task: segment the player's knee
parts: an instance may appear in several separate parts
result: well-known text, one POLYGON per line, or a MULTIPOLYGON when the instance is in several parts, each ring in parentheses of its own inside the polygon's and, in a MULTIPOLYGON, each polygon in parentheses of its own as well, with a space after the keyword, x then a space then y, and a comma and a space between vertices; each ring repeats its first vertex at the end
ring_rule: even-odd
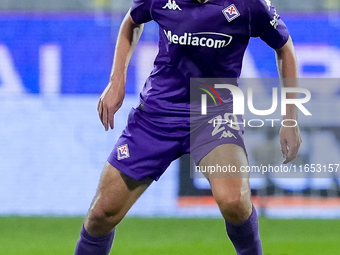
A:
POLYGON ((244 202, 242 200, 241 196, 235 195, 233 196, 228 196, 217 198, 216 201, 218 205, 222 212, 227 212, 231 214, 241 212, 244 206, 244 202))
POLYGON ((215 198, 216 201, 225 219, 234 223, 239 223, 244 221, 248 218, 251 213, 252 204, 250 198, 249 198, 239 193, 235 194, 231 194, 221 195, 215 198))
POLYGON ((85 222, 86 228, 91 234, 96 235, 104 235, 109 232, 123 219, 124 215, 118 210, 106 210, 99 208, 95 208, 91 209, 87 217, 85 222))

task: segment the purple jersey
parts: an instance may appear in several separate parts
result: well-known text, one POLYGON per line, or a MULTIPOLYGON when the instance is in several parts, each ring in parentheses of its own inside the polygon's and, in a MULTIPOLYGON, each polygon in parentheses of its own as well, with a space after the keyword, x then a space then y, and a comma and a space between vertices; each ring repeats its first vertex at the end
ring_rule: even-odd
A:
POLYGON ((215 77, 238 78, 241 71, 243 56, 249 41, 250 37, 259 37, 271 47, 275 49, 281 48, 287 41, 289 36, 288 30, 269 0, 210 0, 203 4, 193 0, 134 0, 131 10, 131 16, 135 23, 141 24, 153 20, 159 24, 159 52, 154 63, 154 68, 147 80, 141 93, 141 108, 146 112, 162 116, 188 116, 190 109, 190 78, 215 77))

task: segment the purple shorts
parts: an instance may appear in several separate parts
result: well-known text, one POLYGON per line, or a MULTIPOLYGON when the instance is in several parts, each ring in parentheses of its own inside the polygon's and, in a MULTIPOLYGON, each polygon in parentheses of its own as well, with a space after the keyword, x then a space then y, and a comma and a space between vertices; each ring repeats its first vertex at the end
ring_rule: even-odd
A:
POLYGON ((190 154, 196 164, 213 149, 220 145, 229 143, 239 145, 246 151, 243 140, 244 126, 236 124, 243 121, 241 116, 217 115, 212 115, 201 120, 194 125, 190 125, 190 117, 183 117, 181 120, 170 117, 163 117, 157 118, 139 109, 132 108, 129 114, 126 128, 124 129, 108 159, 108 162, 126 175, 136 180, 142 180, 148 177, 154 180, 158 180, 165 171, 172 161, 178 158, 184 154, 190 154), (227 124, 223 119, 228 117, 233 120, 233 125, 227 124))

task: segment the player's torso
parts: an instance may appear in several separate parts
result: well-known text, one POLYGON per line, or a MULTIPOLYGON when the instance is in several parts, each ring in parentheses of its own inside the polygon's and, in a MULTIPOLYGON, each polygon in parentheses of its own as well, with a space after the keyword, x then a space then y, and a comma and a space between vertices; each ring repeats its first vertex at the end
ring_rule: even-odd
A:
MULTIPOLYGON (((173 63, 179 62, 181 57, 185 56, 200 65, 200 61, 214 61, 216 67, 231 68, 227 65, 234 65, 242 60, 243 54, 250 37, 249 11, 244 0, 211 0, 203 4, 193 0, 154 0, 151 9, 152 18, 160 25, 160 53, 167 54, 173 63), (205 58, 200 60, 198 57, 205 58)), ((203 67, 207 67, 202 63, 203 67)), ((209 63, 209 66, 214 63, 209 63)))
POLYGON ((185 113, 189 109, 190 93, 190 78, 207 77, 225 77, 234 78, 239 76, 241 69, 244 52, 248 44, 250 36, 249 11, 244 0, 212 0, 202 5, 195 0, 154 0, 151 6, 151 15, 153 20, 159 24, 160 32, 159 52, 155 61, 155 68, 148 79, 140 97, 145 103, 145 110, 149 112, 160 112, 163 108, 162 115, 178 112, 185 113))

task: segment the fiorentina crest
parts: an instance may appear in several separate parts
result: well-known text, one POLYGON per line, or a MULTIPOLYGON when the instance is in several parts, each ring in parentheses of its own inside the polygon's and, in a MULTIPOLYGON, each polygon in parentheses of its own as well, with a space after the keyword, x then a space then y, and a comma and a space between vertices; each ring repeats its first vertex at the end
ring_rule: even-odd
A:
POLYGON ((230 22, 240 16, 240 14, 238 10, 237 9, 234 4, 231 4, 231 5, 224 9, 222 11, 225 17, 227 18, 228 22, 230 22))
POLYGON ((130 157, 129 156, 129 154, 128 145, 126 144, 124 145, 118 146, 117 149, 117 159, 120 160, 126 158, 130 157))

